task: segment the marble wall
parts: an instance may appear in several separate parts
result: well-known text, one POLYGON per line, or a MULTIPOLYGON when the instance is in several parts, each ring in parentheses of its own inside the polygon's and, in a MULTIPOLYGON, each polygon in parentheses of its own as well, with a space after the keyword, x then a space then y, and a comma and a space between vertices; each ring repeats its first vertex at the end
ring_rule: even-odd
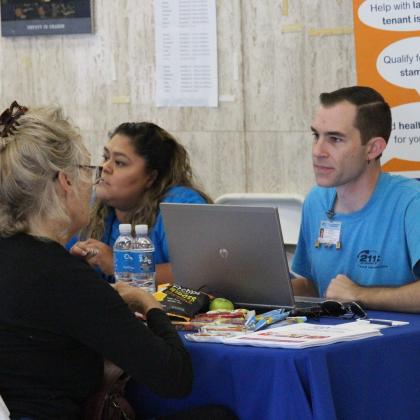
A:
POLYGON ((313 183, 310 153, 311 137, 308 129, 319 93, 355 83, 355 74, 352 5, 352 0, 217 0, 218 65, 219 69, 219 95, 229 95, 234 101, 219 103, 219 108, 156 108, 154 104, 154 77, 155 73, 153 0, 94 0, 95 32, 91 35, 79 35, 0 38, 0 102, 2 109, 14 99, 24 104, 59 104, 79 127, 92 153, 94 163, 99 162, 107 132, 120 122, 131 120, 153 121, 174 133, 189 150, 195 172, 203 187, 215 198, 227 192, 284 192, 305 194, 313 183))

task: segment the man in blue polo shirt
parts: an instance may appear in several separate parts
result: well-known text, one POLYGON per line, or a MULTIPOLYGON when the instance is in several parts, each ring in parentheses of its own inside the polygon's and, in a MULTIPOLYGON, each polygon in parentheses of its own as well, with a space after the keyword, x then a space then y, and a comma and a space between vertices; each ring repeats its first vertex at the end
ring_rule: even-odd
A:
POLYGON ((391 132, 392 125, 390 108, 381 95, 371 88, 355 86, 320 95, 321 104, 312 123, 313 141, 312 152, 314 172, 317 184, 307 196, 303 208, 300 236, 292 267, 293 271, 300 276, 293 280, 294 293, 298 295, 318 295, 333 299, 358 300, 366 308, 416 312, 420 312, 420 182, 399 176, 392 176, 381 171, 380 157, 386 146, 391 132))

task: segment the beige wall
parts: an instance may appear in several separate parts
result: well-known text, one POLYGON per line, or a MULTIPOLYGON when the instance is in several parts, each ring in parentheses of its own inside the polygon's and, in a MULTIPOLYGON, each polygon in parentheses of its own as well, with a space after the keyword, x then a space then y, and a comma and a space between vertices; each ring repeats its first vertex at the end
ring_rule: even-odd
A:
POLYGON ((131 120, 153 121, 174 133, 188 147, 196 174, 204 187, 214 198, 226 192, 289 192, 305 194, 313 183, 310 155, 311 136, 308 130, 319 93, 355 83, 354 43, 352 32, 352 0, 217 0, 217 14, 219 94, 234 96, 234 102, 220 102, 219 108, 155 108, 154 103, 154 36, 152 0, 94 0, 95 30, 94 35, 0 38, 0 102, 2 109, 14 99, 24 104, 60 104, 80 128, 93 155, 95 163, 99 160, 107 131, 121 122, 131 120), (120 97, 129 97, 130 104, 118 104, 120 97))

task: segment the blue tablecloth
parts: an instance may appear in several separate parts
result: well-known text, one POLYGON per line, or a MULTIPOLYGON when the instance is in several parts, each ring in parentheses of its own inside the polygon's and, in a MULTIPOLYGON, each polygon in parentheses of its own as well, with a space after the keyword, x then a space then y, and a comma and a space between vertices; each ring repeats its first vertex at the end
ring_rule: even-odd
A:
MULTIPOLYGON (((189 397, 179 400, 163 399, 156 397, 139 384, 129 383, 128 396, 139 415, 146 418, 166 414, 188 407, 212 403, 223 404, 232 408, 241 420, 316 419, 322 420, 373 419, 420 419, 420 315, 377 312, 369 312, 370 317, 409 321, 411 325, 384 329, 383 336, 298 350, 262 348, 243 346, 230 346, 219 344, 185 342, 191 354, 195 373, 193 392, 189 397)), ((335 323, 330 319, 322 319, 322 323, 335 323)))

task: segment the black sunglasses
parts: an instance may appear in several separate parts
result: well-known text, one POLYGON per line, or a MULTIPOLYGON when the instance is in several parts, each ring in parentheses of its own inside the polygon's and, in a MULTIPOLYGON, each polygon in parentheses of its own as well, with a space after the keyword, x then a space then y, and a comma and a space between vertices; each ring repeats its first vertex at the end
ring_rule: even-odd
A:
POLYGON ((328 300, 321 303, 321 316, 326 316, 339 317, 347 319, 355 319, 353 318, 363 319, 367 318, 367 315, 363 308, 356 302, 343 303, 336 301, 332 300, 328 300))

